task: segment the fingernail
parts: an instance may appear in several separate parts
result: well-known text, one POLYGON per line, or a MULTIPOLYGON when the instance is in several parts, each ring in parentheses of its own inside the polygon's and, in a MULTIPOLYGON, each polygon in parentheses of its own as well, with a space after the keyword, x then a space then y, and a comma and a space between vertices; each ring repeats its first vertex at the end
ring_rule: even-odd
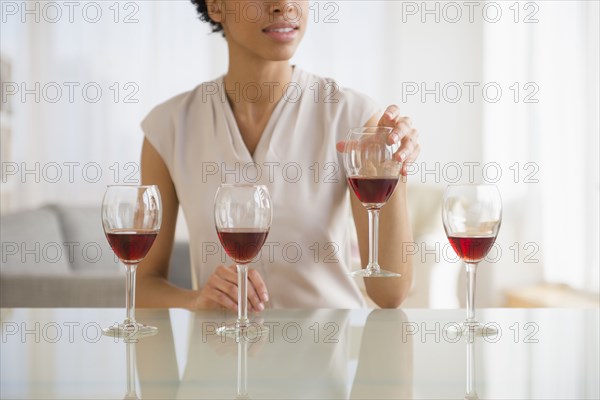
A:
POLYGON ((394 118, 393 117, 392 113, 388 112, 386 112, 385 115, 390 119, 394 118))
POLYGON ((400 139, 399 135, 396 133, 393 134, 393 139, 395 143, 398 143, 400 139))
POLYGON ((400 154, 400 161, 404 162, 406 158, 406 152, 405 154, 404 152, 400 154))
POLYGON ((263 292, 262 296, 265 302, 268 302, 269 301, 269 297, 267 292, 263 292))
POLYGON ((259 303, 258 307, 259 311, 263 311, 264 309, 264 305, 261 303, 259 303))

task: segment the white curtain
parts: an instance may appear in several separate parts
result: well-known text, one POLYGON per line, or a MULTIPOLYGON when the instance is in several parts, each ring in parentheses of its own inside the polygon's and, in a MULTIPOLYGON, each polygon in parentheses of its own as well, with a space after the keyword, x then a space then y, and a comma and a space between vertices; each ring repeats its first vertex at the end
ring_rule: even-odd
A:
POLYGON ((484 28, 484 81, 498 82, 504 87, 512 87, 509 101, 484 104, 484 151, 486 160, 513 167, 504 171, 510 178, 499 183, 504 198, 506 229, 512 230, 504 245, 505 250, 513 246, 509 255, 517 257, 517 263, 506 263, 514 275, 535 276, 541 272, 544 281, 565 284, 588 291, 598 291, 598 197, 599 189, 598 166, 598 98, 599 52, 598 3, 583 1, 516 2, 521 12, 519 22, 507 19, 495 24, 486 24, 484 28), (527 23, 522 22, 531 15, 527 23))

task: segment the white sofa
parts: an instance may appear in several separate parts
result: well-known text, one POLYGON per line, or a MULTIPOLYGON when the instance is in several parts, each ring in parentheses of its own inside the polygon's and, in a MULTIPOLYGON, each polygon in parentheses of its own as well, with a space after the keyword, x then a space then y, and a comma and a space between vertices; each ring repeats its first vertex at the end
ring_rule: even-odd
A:
MULTIPOLYGON (((102 228, 99 208, 89 207, 67 207, 51 205, 36 209, 2 216, 0 226, 1 251, 0 272, 0 307, 124 307, 125 278, 124 269, 117 261, 107 242, 102 228)), ((170 280, 178 285, 190 287, 189 282, 189 253, 187 243, 176 242, 171 261, 170 280)))

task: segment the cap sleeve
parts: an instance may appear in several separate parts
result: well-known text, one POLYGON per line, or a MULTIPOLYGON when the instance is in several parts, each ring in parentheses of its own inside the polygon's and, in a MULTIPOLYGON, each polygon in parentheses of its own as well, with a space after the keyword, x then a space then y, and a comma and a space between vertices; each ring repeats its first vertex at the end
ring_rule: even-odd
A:
POLYGON ((174 105, 172 100, 171 100, 155 107, 141 122, 141 127, 145 137, 156 150, 162 158, 169 170, 172 171, 174 152, 175 129, 174 114, 174 105))

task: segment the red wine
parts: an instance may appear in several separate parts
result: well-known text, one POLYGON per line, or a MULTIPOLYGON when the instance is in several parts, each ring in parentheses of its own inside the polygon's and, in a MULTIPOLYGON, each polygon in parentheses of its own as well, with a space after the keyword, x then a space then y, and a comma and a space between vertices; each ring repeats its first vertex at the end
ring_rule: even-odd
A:
POLYGON ((398 182, 398 177, 350 177, 348 180, 350 185, 360 201, 364 204, 377 204, 381 205, 387 202, 387 201, 392 194, 398 182))
POLYGON ((258 254, 266 240, 269 231, 262 229, 240 228, 241 229, 231 228, 226 228, 217 231, 220 240, 226 252, 232 260, 233 260, 238 264, 246 264, 253 260, 258 254))
POLYGON ((158 233, 158 230, 148 230, 140 229, 136 230, 132 229, 116 229, 105 233, 110 245, 114 252, 121 261, 125 263, 138 263, 144 258, 151 247, 158 233))
POLYGON ((452 236, 448 236, 449 241, 458 256, 464 261, 470 263, 476 263, 482 260, 488 253, 495 241, 496 236, 473 236, 466 234, 460 234, 460 233, 452 236))

